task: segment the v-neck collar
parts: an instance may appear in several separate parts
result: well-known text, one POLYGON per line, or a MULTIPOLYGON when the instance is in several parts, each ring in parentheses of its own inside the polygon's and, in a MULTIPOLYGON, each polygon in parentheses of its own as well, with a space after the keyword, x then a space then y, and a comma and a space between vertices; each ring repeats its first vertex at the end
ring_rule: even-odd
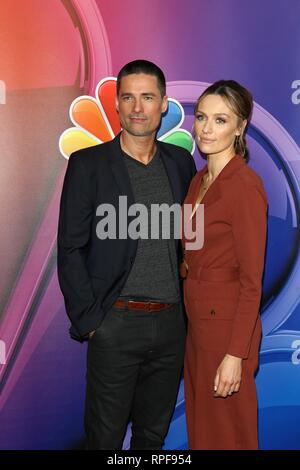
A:
POLYGON ((149 163, 146 164, 136 159, 121 149, 124 157, 125 158, 128 160, 133 162, 142 168, 148 168, 153 165, 154 161, 156 162, 156 159, 157 161, 159 151, 158 148, 157 148, 152 158, 149 163))
MULTIPOLYGON (((199 204, 204 204, 205 207, 208 207, 215 203, 221 196, 221 190, 222 182, 227 179, 231 178, 238 170, 246 164, 245 160, 239 155, 235 155, 224 167, 221 171, 217 177, 207 190, 199 204)), ((203 169, 199 171, 197 183, 193 199, 195 200, 199 194, 199 190, 202 179, 204 175, 208 171, 208 167, 206 164, 203 169)))

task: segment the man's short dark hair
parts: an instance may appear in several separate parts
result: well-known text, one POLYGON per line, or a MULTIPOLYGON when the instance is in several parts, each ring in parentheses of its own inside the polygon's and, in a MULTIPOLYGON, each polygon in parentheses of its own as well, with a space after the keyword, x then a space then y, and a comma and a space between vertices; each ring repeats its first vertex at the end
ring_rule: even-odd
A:
POLYGON ((166 96, 166 82, 164 74, 160 68, 155 64, 149 61, 140 59, 141 60, 135 60, 126 64, 122 68, 119 72, 117 78, 117 94, 119 94, 121 79, 127 75, 144 73, 145 74, 155 76, 157 79, 157 83, 162 97, 166 96))

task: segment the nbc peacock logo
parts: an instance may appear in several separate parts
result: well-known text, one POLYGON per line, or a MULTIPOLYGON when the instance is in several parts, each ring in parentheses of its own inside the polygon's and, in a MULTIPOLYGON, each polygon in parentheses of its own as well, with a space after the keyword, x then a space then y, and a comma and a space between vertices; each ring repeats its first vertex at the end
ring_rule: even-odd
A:
MULTIPOLYGON (((69 112, 70 118, 74 126, 65 130, 60 137, 59 142, 60 153, 67 159, 74 152, 81 149, 97 145, 112 140, 121 130, 118 114, 115 107, 116 87, 116 77, 106 77, 98 83, 95 98, 91 96, 82 96, 78 97, 72 102, 69 112)), ((185 117, 183 108, 177 100, 169 98, 167 111, 162 117, 161 124, 157 134, 158 140, 168 143, 180 146, 192 153, 194 152, 195 145, 191 134, 181 127, 185 117)))

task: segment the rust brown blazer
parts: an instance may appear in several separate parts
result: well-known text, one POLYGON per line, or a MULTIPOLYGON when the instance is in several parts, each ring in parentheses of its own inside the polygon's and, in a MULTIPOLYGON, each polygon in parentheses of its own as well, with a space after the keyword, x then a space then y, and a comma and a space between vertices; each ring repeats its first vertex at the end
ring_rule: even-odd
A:
MULTIPOLYGON (((184 284, 185 304, 189 322, 185 366, 185 384, 188 431, 190 447, 194 449, 242 449, 257 448, 257 406, 254 375, 258 360, 258 352, 261 334, 261 326, 259 312, 266 237, 266 220, 267 200, 261 179, 245 162, 241 156, 235 156, 224 168, 201 200, 204 205, 204 244, 201 249, 194 251, 185 251, 185 259, 188 266, 188 273, 184 284), (213 383, 217 368, 226 353, 235 356, 243 358, 242 384, 239 392, 225 399, 213 398, 213 383)), ((202 176, 207 171, 207 166, 193 178, 185 202, 194 205, 198 195, 202 176)), ((196 223, 193 216, 192 223, 196 223)))

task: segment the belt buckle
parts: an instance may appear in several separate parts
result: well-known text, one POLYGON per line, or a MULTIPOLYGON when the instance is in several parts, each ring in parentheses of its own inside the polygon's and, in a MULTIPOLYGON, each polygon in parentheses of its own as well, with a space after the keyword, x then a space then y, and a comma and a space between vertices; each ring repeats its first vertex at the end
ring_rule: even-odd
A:
POLYGON ((127 304, 128 309, 133 309, 133 310, 135 309, 135 305, 137 302, 133 300, 129 300, 128 299, 127 304))

